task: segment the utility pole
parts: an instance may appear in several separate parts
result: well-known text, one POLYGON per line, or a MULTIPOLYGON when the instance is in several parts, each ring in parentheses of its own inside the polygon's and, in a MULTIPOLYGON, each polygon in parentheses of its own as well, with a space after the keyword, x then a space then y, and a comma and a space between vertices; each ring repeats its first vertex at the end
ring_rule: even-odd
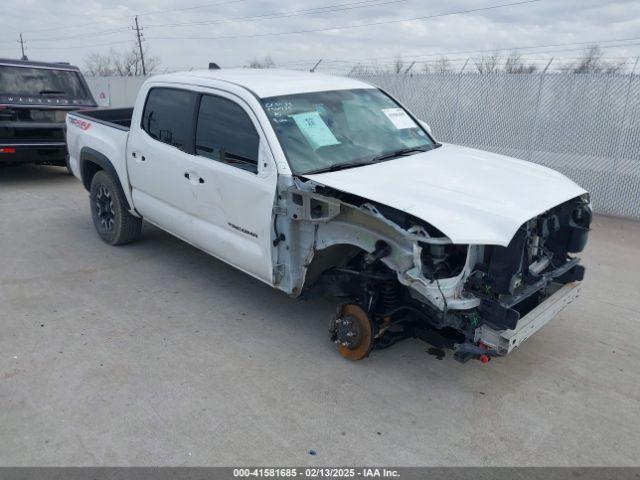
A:
POLYGON ((21 46, 21 50, 22 54, 21 60, 28 60, 27 56, 25 54, 25 48, 24 46, 25 42, 23 39, 22 33, 21 32, 19 38, 18 42, 21 46))
POLYGON ((136 31, 137 39, 138 43, 141 62, 143 75, 146 76, 146 70, 142 45, 142 36, 141 32, 144 28, 139 27, 138 21, 138 17, 136 14, 135 19, 135 27, 131 27, 133 28, 131 29, 136 31))

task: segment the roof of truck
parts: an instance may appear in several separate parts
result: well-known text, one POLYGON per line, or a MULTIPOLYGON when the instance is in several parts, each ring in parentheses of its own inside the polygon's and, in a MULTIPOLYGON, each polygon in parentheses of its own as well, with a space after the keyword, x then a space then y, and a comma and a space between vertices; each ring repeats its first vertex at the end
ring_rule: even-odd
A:
POLYGON ((265 98, 283 95, 325 91, 370 88, 374 86, 361 81, 343 77, 291 70, 238 68, 240 69, 221 69, 183 72, 154 76, 153 80, 168 81, 193 82, 197 79, 202 85, 207 85, 207 80, 228 82, 242 87, 252 92, 260 98, 265 98))

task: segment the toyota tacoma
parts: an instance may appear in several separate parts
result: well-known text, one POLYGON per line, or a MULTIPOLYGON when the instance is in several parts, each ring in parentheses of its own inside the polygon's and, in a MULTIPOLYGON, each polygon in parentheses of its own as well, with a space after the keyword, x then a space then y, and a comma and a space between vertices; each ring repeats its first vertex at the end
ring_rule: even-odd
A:
POLYGON ((133 108, 79 111, 66 116, 71 169, 89 192, 91 213, 99 237, 116 246, 139 238, 143 219, 295 298, 328 295, 339 298, 336 315, 330 320, 329 334, 343 357, 356 361, 408 337, 425 340, 439 351, 448 350, 459 360, 479 359, 484 362, 511 352, 576 298, 585 271, 577 255, 587 243, 592 214, 587 192, 565 176, 548 168, 517 159, 436 141, 426 125, 385 91, 361 81, 312 73, 271 70, 230 69, 157 75, 144 82, 133 108))

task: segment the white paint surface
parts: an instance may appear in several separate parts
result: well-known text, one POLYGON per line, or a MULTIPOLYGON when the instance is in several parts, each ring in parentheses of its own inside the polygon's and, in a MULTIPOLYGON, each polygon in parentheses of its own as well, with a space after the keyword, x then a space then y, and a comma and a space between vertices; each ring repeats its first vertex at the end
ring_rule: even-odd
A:
POLYGON ((446 144, 434 150, 372 165, 339 171, 305 176, 315 182, 377 202, 411 214, 435 226, 455 243, 466 244, 492 244, 506 246, 519 228, 524 222, 549 209, 587 192, 576 184, 558 172, 539 165, 483 151, 446 144))

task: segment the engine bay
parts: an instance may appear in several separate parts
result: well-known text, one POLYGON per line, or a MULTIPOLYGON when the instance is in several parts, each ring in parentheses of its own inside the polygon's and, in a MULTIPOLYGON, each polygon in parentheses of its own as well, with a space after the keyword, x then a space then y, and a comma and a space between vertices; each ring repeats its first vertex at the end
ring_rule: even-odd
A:
POLYGON ((414 260, 420 264, 410 275, 421 278, 429 292, 435 292, 435 299, 421 294, 414 283, 409 282, 386 264, 384 259, 392 255, 393 247, 384 240, 378 240, 372 252, 354 250, 354 255, 345 265, 332 268, 322 274, 318 283, 323 293, 345 299, 329 329, 331 337, 347 355, 352 355, 356 345, 363 340, 362 330, 370 332, 370 350, 386 348, 405 338, 420 338, 437 348, 454 350, 456 360, 465 361, 474 358, 486 359, 504 354, 501 349, 480 337, 479 332, 501 332, 516 329, 520 320, 559 290, 564 285, 583 280, 584 268, 574 255, 582 251, 587 242, 592 213, 586 197, 577 197, 523 223, 507 247, 492 245, 459 245, 447 242, 443 234, 427 224, 397 212, 391 215, 386 207, 375 205, 375 213, 392 218, 398 227, 411 232, 422 230, 428 232, 425 241, 415 241, 414 260), (345 323, 344 310, 358 313, 345 323))

